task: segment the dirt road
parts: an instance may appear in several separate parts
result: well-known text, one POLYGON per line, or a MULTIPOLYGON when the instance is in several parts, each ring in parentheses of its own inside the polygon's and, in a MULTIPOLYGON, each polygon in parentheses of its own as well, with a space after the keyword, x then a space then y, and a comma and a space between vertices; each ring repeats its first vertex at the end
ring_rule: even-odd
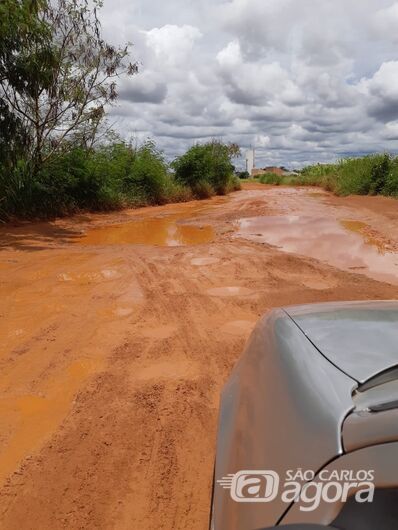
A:
POLYGON ((382 198, 339 198, 311 189, 273 188, 249 186, 227 198, 101 215, 84 215, 53 223, 0 228, 0 279, 0 528, 8 530, 106 529, 203 530, 207 524, 219 393, 258 317, 274 306, 330 300, 398 298, 398 240, 398 202, 382 198))

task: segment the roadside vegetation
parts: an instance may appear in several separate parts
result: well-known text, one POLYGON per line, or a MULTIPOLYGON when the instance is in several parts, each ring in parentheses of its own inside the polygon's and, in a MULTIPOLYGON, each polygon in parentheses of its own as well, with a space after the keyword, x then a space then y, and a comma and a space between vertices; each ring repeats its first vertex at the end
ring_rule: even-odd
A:
POLYGON ((194 146, 170 165, 153 142, 149 140, 140 145, 123 141, 113 133, 106 120, 107 110, 118 101, 117 83, 121 76, 132 76, 138 74, 138 65, 129 60, 129 45, 116 47, 103 40, 98 16, 101 0, 1 0, 0 5, 0 220, 5 221, 14 218, 48 218, 84 210, 105 210, 189 200, 227 193, 240 187, 239 180, 234 177, 233 157, 240 155, 238 146, 214 141, 194 146))
POLYGON ((33 173, 29 161, 19 158, 13 170, 0 171, 0 219, 6 220, 12 218, 50 218, 69 214, 83 210, 107 210, 154 205, 208 198, 216 194, 225 194, 240 188, 240 182, 234 175, 233 166, 228 157, 229 146, 215 141, 193 147, 184 155, 173 162, 170 166, 153 141, 147 141, 139 146, 119 141, 89 149, 75 146, 71 150, 49 159, 33 173), (197 171, 189 165, 192 152, 208 154, 204 159, 193 157, 198 166, 197 171), (223 152, 222 160, 219 159, 219 151, 223 152))
POLYGON ((283 176, 272 173, 269 172, 259 176, 258 181, 264 184, 279 185, 286 184, 284 185, 293 184, 292 178, 287 176, 283 176))
POLYGON ((264 174, 259 177, 258 181, 265 184, 284 185, 304 185, 319 186, 338 195, 349 195, 353 194, 364 195, 381 195, 398 197, 398 157, 385 153, 369 155, 364 157, 343 159, 334 164, 319 164, 306 167, 301 170, 298 175, 288 176, 281 176, 273 174, 264 174))
POLYGON ((171 164, 175 172, 175 178, 178 183, 191 189, 195 197, 200 198, 208 198, 215 194, 224 195, 232 191, 239 190, 241 186, 239 178, 234 175, 235 169, 231 162, 232 158, 240 155, 240 151, 238 146, 234 144, 227 145, 217 141, 213 141, 202 145, 196 145, 190 148, 185 154, 178 158, 171 164))

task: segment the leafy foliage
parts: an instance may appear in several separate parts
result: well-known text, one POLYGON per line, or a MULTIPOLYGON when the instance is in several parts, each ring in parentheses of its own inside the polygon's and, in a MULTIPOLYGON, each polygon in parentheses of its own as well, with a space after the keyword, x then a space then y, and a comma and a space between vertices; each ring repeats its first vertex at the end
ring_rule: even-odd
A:
POLYGON ((378 194, 387 195, 398 195, 398 159, 386 153, 382 154, 374 154, 359 158, 350 158, 341 160, 335 164, 310 166, 303 170, 300 179, 304 184, 320 185, 340 195, 358 194, 361 195, 374 195, 378 194))
POLYGON ((284 181, 285 177, 282 176, 275 173, 268 172, 263 174, 258 177, 259 182, 265 184, 280 185, 284 183, 284 181))
POLYGON ((231 162, 231 159, 239 154, 239 148, 234 144, 224 144, 215 140, 201 145, 199 144, 193 146, 183 155, 175 160, 172 165, 173 169, 175 170, 176 180, 181 183, 190 187, 195 195, 199 198, 209 197, 214 194, 226 194, 229 184, 234 174, 234 167, 231 162))
POLYGON ((379 195, 398 196, 398 158, 385 153, 369 155, 364 157, 343 159, 334 164, 319 164, 305 167, 298 176, 280 176, 272 174, 266 174, 259 177, 259 182, 277 185, 301 185, 320 186, 339 195, 348 195, 352 194, 365 195, 379 195))
POLYGON ((81 147, 77 147, 60 156, 48 160, 32 178, 27 163, 19 163, 11 175, 7 172, 0 172, 0 188, 3 198, 0 204, 0 217, 6 218, 11 216, 28 217, 50 217, 67 214, 82 209, 103 210, 152 204, 161 204, 171 201, 187 200, 192 197, 188 190, 182 189, 168 172, 168 167, 162 155, 151 141, 136 147, 121 142, 89 151, 81 147))
MULTIPOLYGON (((36 62, 33 51, 43 46, 50 35, 48 29, 40 20, 38 13, 45 3, 40 0, 1 0, 0 5, 0 87, 7 86, 8 90, 19 90, 25 95, 32 96, 34 80, 40 75, 41 65, 36 62)), ((26 152, 30 146, 29 130, 25 128, 22 116, 13 111, 0 88, 0 165, 9 168, 16 162, 17 157, 26 152)))
POLYGON ((28 155, 32 163, 32 171, 39 171, 42 163, 57 154, 73 147, 92 147, 97 138, 105 113, 104 107, 113 103, 117 97, 116 79, 123 73, 132 75, 137 72, 137 65, 126 62, 129 47, 114 47, 102 39, 97 11, 100 6, 99 0, 58 0, 54 2, 42 0, 6 0, 1 6, 0 19, 11 21, 11 31, 3 22, 0 27, 0 95, 8 110, 8 115, 19 121, 30 140, 28 155))
POLYGON ((117 97, 117 80, 121 74, 132 75, 137 73, 137 64, 128 62, 129 46, 114 47, 102 38, 98 14, 102 0, 0 0, 0 219, 4 220, 13 217, 51 217, 85 209, 105 209, 187 200, 195 196, 203 197, 236 189, 238 184, 233 178, 231 159, 239 154, 239 147, 235 144, 225 145, 216 141, 195 148, 176 162, 176 175, 172 174, 162 154, 150 140, 139 146, 132 146, 114 138, 110 144, 108 134, 104 143, 105 108, 114 103, 117 97))

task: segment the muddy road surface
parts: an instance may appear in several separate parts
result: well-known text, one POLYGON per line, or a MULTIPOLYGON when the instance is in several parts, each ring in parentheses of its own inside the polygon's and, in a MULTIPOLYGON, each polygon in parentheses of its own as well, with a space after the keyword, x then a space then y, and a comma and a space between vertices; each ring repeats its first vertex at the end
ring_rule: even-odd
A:
POLYGON ((82 215, 58 222, 0 227, 0 528, 5 530, 46 529, 205 530, 208 519, 219 393, 258 318, 273 306, 345 299, 398 299, 398 202, 383 198, 337 198, 318 190, 246 185, 245 189, 230 196, 200 202, 97 215, 82 215))

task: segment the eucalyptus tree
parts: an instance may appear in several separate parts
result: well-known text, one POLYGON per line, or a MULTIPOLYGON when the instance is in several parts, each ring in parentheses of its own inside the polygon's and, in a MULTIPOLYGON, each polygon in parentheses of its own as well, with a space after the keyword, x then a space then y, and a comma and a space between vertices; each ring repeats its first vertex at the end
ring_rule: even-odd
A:
POLYGON ((39 9, 46 5, 40 0, 1 0, 0 5, 0 86, 2 90, 0 90, 0 165, 9 166, 29 145, 29 131, 22 119, 22 115, 14 110, 7 100, 3 87, 7 89, 7 93, 14 91, 20 93, 21 97, 25 95, 32 95, 37 80, 40 75, 40 71, 35 63, 33 50, 44 47, 50 36, 45 24, 39 20, 39 9))
POLYGON ((0 18, 13 20, 23 22, 16 25, 15 46, 11 34, 0 46, 0 96, 2 105, 28 136, 28 154, 35 172, 52 156, 78 146, 90 147, 94 143, 104 119, 106 108, 117 100, 117 80, 122 74, 133 75, 138 71, 137 64, 129 61, 129 45, 115 47, 103 40, 98 13, 102 3, 98 0, 2 0, 0 18), (6 59, 1 62, 2 52, 6 59))

